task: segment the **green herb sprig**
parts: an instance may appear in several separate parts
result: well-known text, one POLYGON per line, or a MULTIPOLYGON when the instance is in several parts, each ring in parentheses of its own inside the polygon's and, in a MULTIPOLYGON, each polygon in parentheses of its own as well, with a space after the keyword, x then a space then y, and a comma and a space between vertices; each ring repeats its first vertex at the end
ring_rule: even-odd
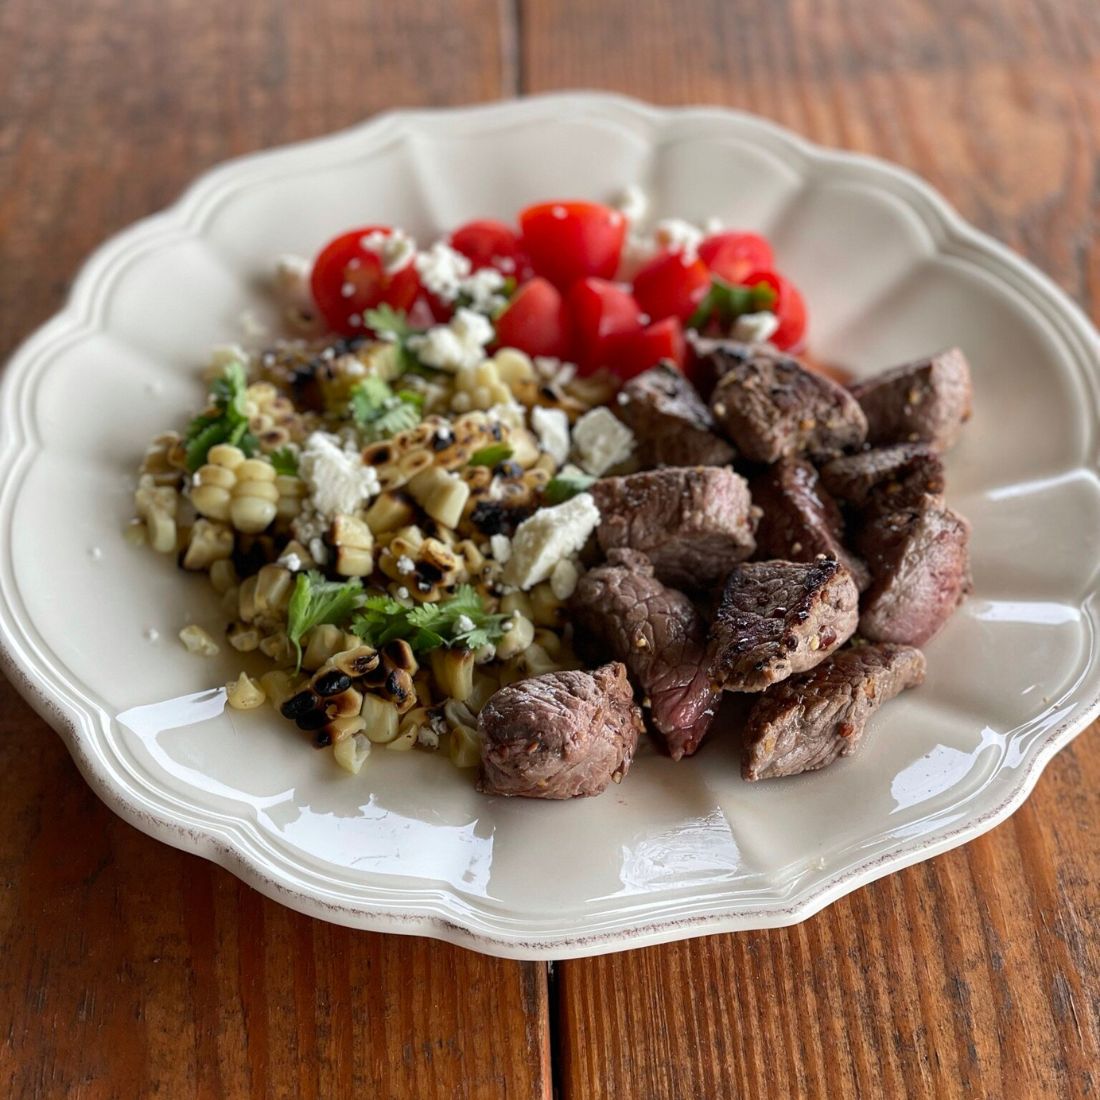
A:
POLYGON ((211 387, 211 407, 191 421, 185 434, 186 461, 188 470, 194 472, 205 463, 209 450, 216 445, 225 443, 237 446, 247 455, 255 454, 259 442, 249 429, 249 420, 243 408, 248 382, 244 364, 234 359, 225 368, 222 375, 214 381, 211 387))
POLYGON ((558 476, 550 479, 543 490, 543 499, 550 504, 559 504, 589 489, 599 479, 588 475, 581 474, 573 476, 558 476))
POLYGON ((723 330, 728 330, 736 318, 744 314, 769 310, 774 307, 777 296, 773 287, 763 282, 750 286, 734 285, 716 276, 712 276, 711 286, 688 321, 688 327, 702 331, 712 319, 716 319, 723 330))
POLYGON ((348 620, 363 603, 364 595, 361 582, 356 578, 347 582, 332 582, 325 580, 320 572, 314 570, 298 574, 288 607, 287 636, 297 653, 297 670, 302 666, 301 638, 313 627, 324 624, 340 625, 348 620))
POLYGON ((351 629, 368 644, 378 647, 402 638, 418 653, 442 647, 460 647, 474 650, 499 639, 504 634, 503 625, 508 615, 487 613, 477 593, 469 584, 457 587, 453 596, 441 601, 409 607, 388 596, 367 596, 351 629))

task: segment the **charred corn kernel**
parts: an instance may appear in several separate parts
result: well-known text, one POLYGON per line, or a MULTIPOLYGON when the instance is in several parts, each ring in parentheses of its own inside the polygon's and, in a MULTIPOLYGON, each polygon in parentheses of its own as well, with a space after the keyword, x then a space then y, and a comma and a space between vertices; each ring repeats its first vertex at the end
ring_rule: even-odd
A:
POLYGON ((334 718, 358 717, 362 706, 363 694, 354 688, 349 687, 339 693, 324 698, 324 706, 327 713, 334 718))
POLYGON ((618 388, 618 380, 605 369, 595 373, 583 376, 576 376, 564 386, 565 393, 587 409, 610 404, 618 388))
POLYGON ((307 641, 302 658, 302 667, 311 670, 317 670, 343 649, 344 634, 340 628, 330 624, 322 624, 311 629, 307 635, 307 641))
POLYGON ((474 653, 468 649, 450 648, 439 648, 431 652, 431 666, 436 686, 442 695, 461 701, 467 700, 472 692, 475 661, 474 653))
POLYGON ((371 742, 381 744, 390 743, 398 734, 400 716, 394 703, 372 694, 365 694, 359 715, 364 719, 366 735, 371 742))
POLYGON ((501 600, 499 609, 502 614, 510 614, 517 612, 529 619, 533 619, 534 613, 529 593, 517 591, 504 594, 501 600))
POLYGON ((498 676, 479 666, 474 672, 472 691, 465 701, 472 713, 478 714, 491 697, 499 690, 500 684, 498 676))
POLYGON ((213 561, 210 566, 209 573, 211 585, 218 594, 223 595, 238 583, 238 575, 235 566, 230 558, 224 558, 213 561))
POLYGON ((261 635, 258 629, 254 626, 242 623, 232 623, 227 629, 227 640, 234 649, 240 652, 250 652, 258 649, 261 639, 261 635))
POLYGON ((260 677, 260 683, 271 705, 278 710, 289 699, 300 692, 303 686, 302 678, 289 671, 283 670, 274 670, 266 673, 260 677))
POLYGON ((383 493, 377 497, 365 514, 365 519, 372 532, 376 535, 393 530, 409 524, 415 518, 415 511, 410 501, 402 495, 392 491, 383 493))
POLYGON ((207 569, 216 562, 228 559, 232 553, 234 542, 233 532, 223 524, 199 517, 191 528, 186 550, 182 562, 183 569, 198 570, 207 569))
POLYGON ((276 564, 269 564, 262 566, 256 575, 256 585, 254 599, 256 610, 259 615, 282 613, 287 609, 295 583, 293 575, 285 568, 276 564))
POLYGON ((185 472, 185 460, 181 462, 182 440, 177 432, 167 432, 156 436, 144 455, 140 470, 142 475, 150 475, 158 486, 169 486, 178 487, 185 472))
POLYGON ((239 587, 238 594, 238 615, 241 620, 250 624, 257 616, 258 610, 256 603, 256 591, 258 582, 256 574, 246 578, 239 587))
POLYGON ((250 677, 243 670, 236 681, 226 684, 227 704, 234 709, 241 710, 247 710, 259 707, 266 701, 266 695, 260 683, 250 677))
POLYGON ((527 676, 534 677, 559 670, 559 665, 541 645, 533 642, 523 653, 520 658, 527 676))
POLYGON ((177 548, 177 520, 179 504, 179 496, 175 489, 169 486, 157 486, 152 476, 146 473, 140 477, 135 496, 135 506, 138 516, 145 522, 149 545, 156 551, 162 553, 174 553, 177 548))
POLYGON ((207 456, 207 464, 222 467, 231 470, 237 469, 246 459, 244 452, 239 448, 230 444, 217 444, 209 449, 207 456))
POLYGON ((339 766, 354 776, 360 772, 369 756, 372 747, 369 739, 363 732, 356 732, 345 738, 335 742, 333 750, 334 759, 339 766))
POLYGON ((470 494, 470 487, 459 478, 435 467, 431 467, 411 479, 408 484, 409 493, 432 519, 447 527, 455 528, 461 518, 463 509, 470 494))
POLYGON ((542 582, 531 589, 529 593, 532 615, 532 621, 539 626, 548 627, 554 627, 560 624, 563 601, 555 595, 549 582, 542 582))
POLYGON ((291 475, 278 475, 275 480, 275 487, 278 494, 276 502, 276 516, 281 522, 288 523, 300 514, 306 493, 306 487, 304 482, 301 478, 291 475))
POLYGON ((385 748, 396 751, 406 751, 412 748, 416 743, 421 729, 427 726, 429 721, 427 711, 421 706, 408 712, 401 721, 397 736, 387 743, 385 748))
POLYGON ((209 657, 215 656, 220 652, 220 648, 207 631, 196 624, 191 624, 184 627, 179 633, 180 640, 189 652, 200 656, 209 657))
POLYGON ((404 671, 413 677, 419 670, 419 664, 411 647, 406 640, 396 640, 385 645, 382 651, 382 660, 388 668, 404 671))
POLYGON ((508 660, 519 655, 532 644, 534 636, 534 625, 527 617, 517 611, 509 614, 509 619, 502 624, 504 631, 500 639, 496 644, 497 650, 497 658, 501 660, 508 660))
POLYGON ((452 727, 448 743, 448 751, 451 761, 457 768, 464 769, 478 766, 481 761, 481 739, 475 727, 464 725, 457 725, 452 727))
MULTIPOLYGON (((380 663, 380 659, 376 651, 371 647, 360 643, 358 639, 352 636, 352 640, 357 643, 335 654, 330 660, 332 666, 348 675, 351 679, 357 679, 376 669, 380 663)), ((348 641, 346 634, 343 638, 346 646, 348 641)))
POLYGON ((373 535, 369 526, 362 520, 341 514, 334 518, 330 531, 330 540, 336 549, 335 571, 342 576, 366 576, 373 572, 373 535))
POLYGON ((280 666, 287 666, 292 665, 296 662, 297 654, 289 639, 284 631, 278 631, 262 639, 259 644, 259 649, 275 663, 280 666))

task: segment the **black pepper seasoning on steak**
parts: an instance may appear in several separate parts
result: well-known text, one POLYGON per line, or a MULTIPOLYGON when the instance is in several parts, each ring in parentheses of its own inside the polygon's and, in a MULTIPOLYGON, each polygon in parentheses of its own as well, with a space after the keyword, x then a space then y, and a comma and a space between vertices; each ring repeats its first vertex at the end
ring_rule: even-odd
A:
POLYGON ((629 548, 646 553, 659 580, 678 588, 701 589, 723 579, 733 565, 751 556, 755 548, 754 530, 756 518, 746 481, 727 467, 665 468, 597 481, 590 490, 602 516, 596 535, 605 554, 615 548, 629 548))
POLYGON ((847 567, 861 591, 871 582, 866 566, 842 543, 844 521, 837 504, 822 486, 816 469, 803 459, 783 459, 752 480, 751 489, 753 501, 762 512, 756 535, 758 557, 808 563, 823 556, 837 559, 847 567))
POLYGON ((728 691, 759 692, 790 676, 809 670, 823 661, 853 634, 858 622, 859 592, 848 570, 833 559, 804 564, 784 561, 748 562, 735 567, 727 580, 711 633, 712 676, 717 685, 728 691))
POLYGON ((485 794, 557 799, 600 794, 612 780, 621 780, 631 764, 643 723, 622 663, 612 663, 592 671, 562 671, 514 682, 493 695, 480 712, 478 725, 484 741, 478 790, 485 794))
POLYGON ((845 388, 805 367, 795 359, 768 348, 755 347, 751 358, 722 344, 708 354, 719 363, 711 369, 718 378, 709 402, 716 423, 745 457, 753 461, 771 463, 783 458, 805 453, 819 458, 829 457, 863 444, 868 427, 861 406, 845 388))
POLYGON ((735 459, 734 447, 716 433, 714 421, 709 409, 685 375, 673 366, 662 363, 628 381, 618 393, 616 411, 618 416, 635 434, 639 458, 645 466, 725 466, 735 459))
POLYGON ((645 700, 653 729, 660 735, 674 760, 695 752, 712 723, 721 694, 711 684, 706 656, 704 623, 688 597, 659 583, 646 556, 630 550, 611 550, 608 565, 596 567, 583 575, 569 604, 578 646, 608 652, 624 662, 645 700))
POLYGON ((964 423, 970 418, 972 409, 972 386, 968 362, 960 349, 952 348, 931 357, 905 364, 850 386, 850 390, 864 411, 868 422, 868 441, 875 445, 924 441, 939 452, 946 451, 958 441, 964 423))
POLYGON ((868 450, 834 459, 822 467, 820 472, 821 482, 832 496, 841 501, 864 519, 871 519, 886 513, 912 507, 919 504, 926 496, 941 497, 945 488, 943 465, 937 453, 925 444, 901 444, 868 450))
POLYGON ((877 708, 903 691, 924 682, 925 658, 919 650, 905 645, 858 645, 844 649, 806 674, 790 678, 758 698, 748 715, 742 765, 743 778, 750 781, 796 774, 824 767, 840 756, 851 754, 862 737, 867 723, 877 708))
POLYGON ((874 579, 865 597, 859 631, 871 640, 922 645, 932 638, 942 627, 970 589, 968 546, 970 530, 968 522, 933 497, 927 497, 916 507, 890 513, 868 524, 861 533, 859 543, 874 579))

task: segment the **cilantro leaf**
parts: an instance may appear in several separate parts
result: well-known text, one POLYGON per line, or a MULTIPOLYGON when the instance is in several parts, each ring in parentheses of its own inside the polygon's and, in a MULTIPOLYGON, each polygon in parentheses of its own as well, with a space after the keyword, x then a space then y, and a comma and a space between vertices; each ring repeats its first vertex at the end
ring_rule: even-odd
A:
POLYGON ((361 583, 357 578, 347 582, 327 582, 321 573, 312 570, 306 573, 299 573, 288 606, 287 635, 297 654, 297 669, 301 666, 301 639, 312 627, 326 623, 339 625, 349 619, 363 601, 363 592, 361 583))
POLYGON ((398 639, 406 640, 416 652, 421 653, 445 646, 475 649, 500 638, 503 633, 502 626, 508 615, 487 613, 476 591, 470 585, 461 585, 447 600, 408 607, 387 596, 371 596, 366 599, 351 629, 368 643, 377 647, 398 639))
POLYGON ((505 443, 497 443, 478 450, 470 458, 468 464, 474 466, 482 466, 495 467, 512 456, 514 452, 512 447, 505 443))
POLYGON ((289 447, 283 447, 271 452, 268 456, 278 475, 296 476, 299 468, 298 453, 289 447))
POLYGON ((398 351, 398 361, 402 373, 416 373, 427 374, 438 373, 435 369, 423 364, 410 346, 408 338, 422 334, 427 330, 414 328, 410 325, 404 312, 384 304, 364 312, 364 323, 380 339, 395 344, 398 351))
POLYGON ((186 461, 189 472, 194 472, 205 463, 208 452, 215 444, 226 443, 237 446, 247 455, 255 454, 259 442, 249 429, 249 420, 244 408, 248 381, 243 363, 235 360, 228 363, 222 374, 211 385, 211 407, 191 421, 185 435, 186 461))
POLYGON ((385 381, 375 376, 366 376, 352 388, 349 398, 349 411, 361 430, 365 441, 372 442, 391 437, 420 423, 423 397, 411 390, 402 390, 395 393, 385 381))
POLYGON ((543 490, 543 497, 549 504, 559 504, 589 489, 599 479, 588 475, 582 475, 572 476, 558 476, 553 478, 548 482, 543 490))
POLYGON ((732 284, 716 276, 712 276, 711 285, 694 313, 687 322, 689 328, 702 330, 712 318, 716 318, 722 328, 727 329, 742 314, 770 310, 776 302, 776 292, 769 284, 761 282, 750 287, 732 284))

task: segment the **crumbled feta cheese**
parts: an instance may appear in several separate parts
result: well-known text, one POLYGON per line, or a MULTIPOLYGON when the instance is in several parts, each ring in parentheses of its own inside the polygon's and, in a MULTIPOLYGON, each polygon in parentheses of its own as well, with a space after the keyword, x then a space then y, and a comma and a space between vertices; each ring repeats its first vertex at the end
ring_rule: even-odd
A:
POLYGON ((657 223, 654 235, 655 241, 660 248, 682 253, 689 260, 696 258, 698 246, 704 235, 698 227, 681 219, 663 219, 657 223))
POLYGON ((329 557, 328 549, 321 537, 315 537, 309 541, 308 547, 310 555, 318 565, 323 565, 327 564, 329 557))
POLYGON ((616 197, 613 204, 629 222, 636 224, 644 220, 648 212, 649 204, 648 196, 639 184, 631 184, 624 188, 616 197))
POLYGON ((299 474, 308 487, 313 508, 322 516, 330 520, 337 514, 354 514, 361 504, 381 490, 376 470, 364 465, 358 452, 344 449, 338 437, 322 432, 314 432, 308 438, 299 461, 299 474))
POLYGON ((586 472, 595 476, 601 476, 609 469, 625 461, 632 454, 635 444, 634 433, 613 415, 607 407, 599 406, 589 411, 576 422, 573 431, 573 446, 576 459, 586 472))
POLYGON ((415 241, 401 230, 396 228, 388 232, 381 230, 374 230, 362 237, 360 243, 365 250, 372 252, 380 259, 384 273, 392 275, 409 266, 417 255, 415 241))
POLYGON ((454 624, 456 633, 467 633, 473 631, 476 625, 472 618, 464 614, 460 614, 456 619, 454 624))
POLYGON ((422 725, 418 728, 417 735, 417 743, 422 746, 428 749, 438 749, 440 740, 439 733, 429 726, 422 725))
POLYGON ((410 599, 410 592, 408 588, 404 586, 399 586, 396 591, 396 597, 400 600, 406 600, 410 599))
POLYGON ((154 643, 158 641, 160 637, 159 631, 155 627, 149 626, 144 631, 144 637, 150 642, 154 643))
POLYGON ((572 479, 583 478, 586 476, 583 470, 578 466, 572 463, 566 463, 558 472, 557 476, 560 478, 572 479))
POLYGON ((512 546, 511 541, 506 535, 498 533, 490 536, 489 542, 491 555, 499 564, 506 564, 509 560, 512 554, 512 546))
POLYGON ((533 360, 533 364, 537 372, 545 381, 563 386, 573 380, 577 371, 577 365, 554 357, 536 356, 533 360))
POLYGON ((407 555, 403 555, 398 558, 396 565, 397 570, 400 574, 405 575, 411 574, 415 572, 415 562, 407 555))
POLYGON ((568 417, 563 410, 536 406, 531 413, 531 425, 538 436, 541 449, 552 457, 558 467, 567 461, 570 450, 570 439, 568 417))
POLYGON ((558 505, 541 508, 520 524, 512 541, 512 556, 505 568, 503 576, 505 583, 526 590, 548 578, 559 561, 580 551, 600 521, 600 513, 591 494, 582 493, 558 505))
POLYGON ((303 567, 303 563, 301 557, 295 552, 290 552, 278 558, 276 564, 282 566, 292 572, 299 572, 303 567))
POLYGON ((736 340, 749 343, 762 343, 768 341, 779 328, 779 318, 769 310, 751 313, 743 314, 736 319, 733 330, 733 336, 736 340))
POLYGON ((445 302, 453 302, 461 291, 463 280, 471 274, 472 266, 468 258, 443 241, 437 241, 428 249, 417 254, 414 263, 422 285, 433 295, 445 302))
POLYGON ((449 324, 434 326, 422 335, 413 336, 408 339, 408 345, 424 364, 444 370, 455 371, 462 367, 474 367, 485 357, 485 347, 493 338, 494 332, 492 324, 485 316, 470 309, 459 308, 449 324))
POLYGON ((574 594, 579 578, 579 572, 575 563, 567 558, 563 558, 554 567, 550 575, 550 584, 553 595, 560 600, 567 600, 574 594))
POLYGON ((492 267, 486 267, 474 272, 460 281, 459 293, 468 299, 470 308, 480 313, 491 314, 507 305, 507 299, 503 292, 505 280, 500 271, 492 267))

